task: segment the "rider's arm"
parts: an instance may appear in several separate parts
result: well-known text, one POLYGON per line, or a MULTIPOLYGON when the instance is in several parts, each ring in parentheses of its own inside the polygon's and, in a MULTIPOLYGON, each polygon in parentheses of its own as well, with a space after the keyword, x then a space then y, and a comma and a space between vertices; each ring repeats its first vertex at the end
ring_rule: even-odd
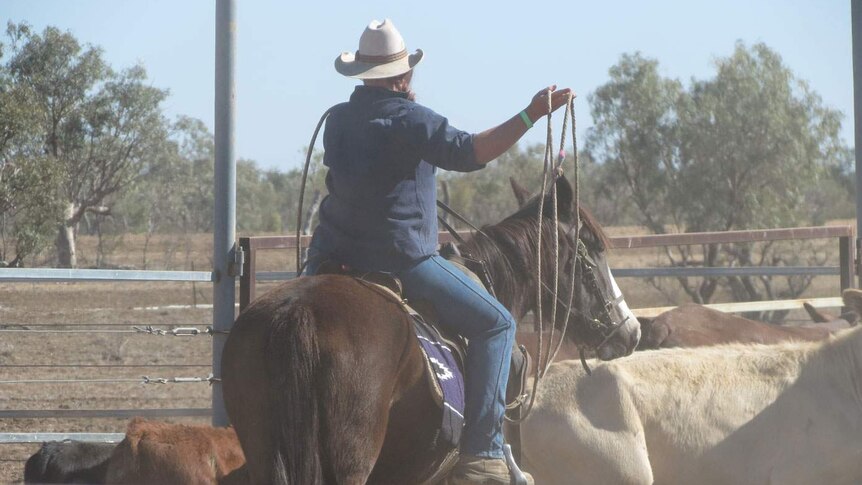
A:
MULTIPOLYGON (((500 156, 517 142, 529 129, 519 113, 500 125, 477 134, 473 135, 473 145, 476 164, 486 164, 500 156)), ((525 112, 533 124, 548 112, 548 102, 547 98, 548 90, 552 91, 552 109, 555 110, 566 103, 571 92, 569 88, 558 90, 555 85, 537 92, 525 112)))

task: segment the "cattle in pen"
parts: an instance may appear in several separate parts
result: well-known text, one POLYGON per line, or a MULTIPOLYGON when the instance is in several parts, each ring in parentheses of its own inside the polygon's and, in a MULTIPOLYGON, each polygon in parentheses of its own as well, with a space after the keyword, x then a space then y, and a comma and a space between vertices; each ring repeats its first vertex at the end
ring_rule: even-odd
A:
POLYGON ((24 475, 24 483, 84 483, 97 484, 104 483, 108 460, 116 445, 109 443, 93 443, 77 441, 55 441, 43 443, 39 450, 30 457, 25 464, 24 475))
POLYGON ((587 376, 578 360, 554 364, 544 379, 534 409, 522 426, 523 455, 537 483, 550 484, 800 484, 827 483, 835 485, 862 483, 862 328, 856 327, 819 342, 787 342, 771 345, 731 345, 646 351, 610 363, 593 362, 593 376, 587 376))
POLYGON ((245 482, 244 469, 245 459, 235 432, 232 428, 220 428, 208 426, 160 423, 137 418, 130 421, 125 438, 115 449, 108 463, 106 483, 147 485, 152 484, 225 485, 245 482))

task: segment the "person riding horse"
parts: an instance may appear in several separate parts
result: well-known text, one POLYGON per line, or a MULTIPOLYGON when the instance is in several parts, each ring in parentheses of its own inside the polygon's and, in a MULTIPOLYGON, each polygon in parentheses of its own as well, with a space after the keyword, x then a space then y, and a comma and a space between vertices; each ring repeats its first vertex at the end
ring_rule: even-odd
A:
POLYGON ((324 163, 328 168, 326 183, 329 195, 321 202, 318 225, 309 248, 308 273, 314 275, 323 261, 334 261, 362 272, 381 271, 395 275, 402 281, 404 296, 409 300, 426 300, 433 306, 443 327, 467 338, 465 425, 461 441, 461 457, 450 478, 454 484, 511 482, 503 451, 502 425, 505 411, 505 394, 516 324, 509 311, 485 290, 437 253, 436 168, 461 172, 477 171, 512 147, 537 120, 548 113, 549 107, 554 110, 566 104, 572 91, 551 86, 538 92, 525 109, 498 126, 474 135, 452 127, 446 118, 417 103, 411 85, 414 67, 423 59, 422 49, 408 55, 403 38, 390 20, 372 21, 361 35, 357 53, 342 53, 334 62, 338 73, 361 81, 347 102, 332 109, 324 131, 324 163))

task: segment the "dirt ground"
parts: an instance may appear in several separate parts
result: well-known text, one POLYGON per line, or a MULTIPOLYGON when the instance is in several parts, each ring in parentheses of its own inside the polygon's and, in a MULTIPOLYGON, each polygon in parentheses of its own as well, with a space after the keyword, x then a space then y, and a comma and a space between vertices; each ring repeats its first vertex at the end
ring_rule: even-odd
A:
MULTIPOLYGON (((166 329, 181 326, 193 326, 204 330, 211 322, 211 292, 209 284, 173 283, 83 283, 0 283, 0 410, 46 409, 210 408, 211 392, 208 383, 160 384, 142 384, 138 382, 104 383, 24 383, 8 381, 35 380, 128 379, 141 380, 142 376, 157 377, 205 377, 211 372, 212 338, 206 335, 191 337, 158 336, 135 333, 132 327, 151 325, 166 329), (190 308, 147 308, 180 305, 190 308), (85 367, 94 365, 116 367, 85 367)), ((205 270, 209 268, 211 235, 197 235, 183 239, 160 236, 150 242, 146 260, 148 269, 190 269, 205 270)), ((126 419, 0 419, 0 432, 124 432, 126 419)), ((637 279, 626 278, 618 280, 632 308, 674 305, 687 300, 669 280, 662 291, 637 279)), ((22 481, 24 461, 39 445, 0 445, 0 484, 22 481)), ((142 268, 144 239, 138 235, 121 240, 106 260, 112 264, 142 268)), ((617 251, 611 255, 612 267, 646 267, 661 264, 663 256, 659 251, 651 250, 617 251)), ((291 268, 293 251, 272 251, 258 259, 262 270, 291 268)), ((808 297, 838 296, 838 277, 820 277, 807 293, 808 297)), ((92 238, 81 238, 82 268, 95 261, 96 241, 92 238)), ((637 228, 610 228, 611 235, 634 234, 637 228)), ((169 419, 174 422, 209 422, 209 417, 169 419)), ((837 242, 830 241, 823 246, 835 253, 831 259, 837 259, 837 242)))

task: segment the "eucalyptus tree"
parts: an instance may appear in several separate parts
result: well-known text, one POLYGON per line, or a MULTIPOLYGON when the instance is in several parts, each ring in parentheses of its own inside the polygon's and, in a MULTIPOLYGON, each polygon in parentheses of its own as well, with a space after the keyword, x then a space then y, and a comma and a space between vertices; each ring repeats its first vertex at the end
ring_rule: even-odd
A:
POLYGON ((28 25, 9 23, 7 31, 11 42, 7 66, 10 82, 23 91, 33 107, 35 118, 34 137, 43 155, 59 171, 60 183, 55 190, 64 208, 56 242, 59 266, 74 267, 77 263, 75 244, 76 227, 86 212, 108 213, 111 209, 104 204, 108 197, 127 187, 146 171, 153 152, 167 137, 167 128, 160 106, 168 91, 149 86, 144 67, 138 66, 116 71, 104 60, 102 50, 92 46, 82 46, 72 34, 49 26, 40 33, 34 32, 28 25))
MULTIPOLYGON (((16 266, 23 264, 24 258, 40 249, 56 229, 55 225, 60 213, 60 207, 55 196, 55 187, 59 180, 56 168, 44 154, 40 145, 34 141, 38 125, 38 120, 32 97, 28 95, 28 91, 15 84, 5 63, 0 63, 0 260, 16 266)), ((0 43, 0 59, 3 59, 3 47, 0 43)))
MULTIPOLYGON (((593 158, 605 166, 605 183, 622 189, 637 210, 638 220, 653 232, 680 231, 713 231, 790 226, 811 222, 815 211, 809 206, 811 189, 827 169, 840 165, 845 150, 838 136, 842 114, 825 106, 820 97, 784 64, 778 54, 761 43, 750 47, 738 42, 731 56, 717 59, 715 77, 692 81, 687 90, 679 81, 661 76, 658 62, 638 54, 625 55, 610 71, 611 79, 590 97, 595 126, 589 133, 588 147, 593 158)), ((768 243, 756 250, 750 245, 706 245, 700 248, 681 247, 666 254, 674 266, 787 264, 807 253, 779 253, 768 243)), ((709 302, 721 284, 737 299, 744 300, 797 296, 808 286, 811 278, 789 277, 780 290, 770 278, 741 277, 720 279, 677 279, 683 288, 696 302, 709 302)), ((824 263, 817 256, 810 263, 824 263)))

